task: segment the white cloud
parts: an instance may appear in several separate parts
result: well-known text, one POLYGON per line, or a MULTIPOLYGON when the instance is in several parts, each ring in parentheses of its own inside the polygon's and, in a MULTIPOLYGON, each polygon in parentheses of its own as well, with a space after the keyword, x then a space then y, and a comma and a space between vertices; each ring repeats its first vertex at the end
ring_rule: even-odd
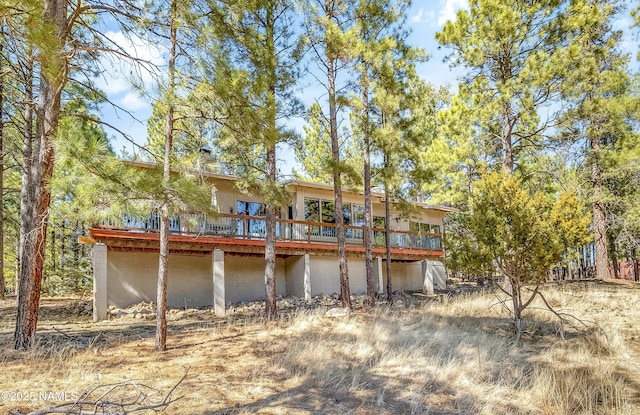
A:
POLYGON ((118 104, 123 108, 130 111, 136 111, 144 109, 149 109, 150 105, 149 101, 140 96, 141 95, 137 93, 132 91, 127 93, 118 100, 118 104))
POLYGON ((161 52, 157 45, 153 45, 148 41, 141 38, 135 35, 126 35, 121 31, 108 31, 104 36, 128 54, 134 57, 148 61, 158 65, 163 63, 163 57, 161 52))
POLYGON ((120 49, 123 53, 141 61, 137 64, 134 60, 115 54, 104 53, 99 63, 104 70, 103 75, 96 80, 96 86, 102 89, 108 95, 120 94, 132 90, 131 83, 142 84, 147 91, 153 90, 158 71, 164 64, 164 58, 161 50, 155 45, 134 35, 127 36, 121 31, 109 31, 104 35, 112 43, 106 47, 120 49))
POLYGON ((415 23, 420 23, 422 19, 424 12, 422 8, 420 8, 417 13, 417 14, 411 17, 411 21, 415 23))
POLYGON ((443 26, 448 20, 455 21, 456 19, 456 12, 460 9, 469 9, 469 0, 445 0, 444 5, 439 14, 438 19, 438 25, 443 26))

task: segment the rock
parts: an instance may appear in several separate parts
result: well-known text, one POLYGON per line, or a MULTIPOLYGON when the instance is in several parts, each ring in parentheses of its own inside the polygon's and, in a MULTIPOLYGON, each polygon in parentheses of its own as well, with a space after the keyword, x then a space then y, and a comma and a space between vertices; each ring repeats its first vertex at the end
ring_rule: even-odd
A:
POLYGON ((335 307, 330 309, 325 312, 325 316, 328 317, 332 318, 343 317, 349 315, 350 311, 346 308, 335 307))

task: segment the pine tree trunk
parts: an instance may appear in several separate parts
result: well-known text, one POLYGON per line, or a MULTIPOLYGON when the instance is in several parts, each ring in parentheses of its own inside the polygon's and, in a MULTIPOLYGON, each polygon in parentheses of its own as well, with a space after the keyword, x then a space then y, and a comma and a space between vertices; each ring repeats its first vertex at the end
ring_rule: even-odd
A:
POLYGON ((22 263, 22 258, 24 254, 26 240, 30 227, 29 217, 35 215, 31 211, 33 208, 33 204, 29 204, 32 197, 29 196, 33 181, 31 177, 32 172, 34 139, 33 115, 34 111, 33 74, 33 52, 29 51, 28 56, 25 62, 25 74, 26 72, 24 99, 25 104, 24 111, 23 142, 22 155, 23 161, 21 190, 20 213, 20 225, 19 246, 17 260, 16 283, 16 292, 17 302, 20 303, 20 286, 22 263))
MULTIPOLYGON (((51 268, 54 272, 56 269, 56 257, 60 257, 61 258, 64 253, 63 249, 59 252, 60 253, 56 252, 56 241, 55 224, 51 230, 50 237, 51 241, 50 245, 51 267, 51 268)), ((63 236, 64 238, 64 234, 63 232, 63 236)))
POLYGON ((162 205, 160 209, 160 248, 157 287, 155 351, 166 351, 167 332, 166 305, 167 293, 169 247, 169 192, 171 168, 170 162, 173 145, 174 123, 175 78, 176 74, 175 67, 177 44, 177 27, 175 23, 177 3, 173 0, 170 7, 170 50, 168 66, 167 115, 166 113, 163 176, 164 193, 162 205))
POLYGON ((386 283, 387 299, 388 303, 393 303, 392 273, 391 270, 391 251, 390 224, 391 220, 390 207, 390 196, 388 187, 385 183, 385 245, 386 249, 385 254, 385 261, 387 281, 386 283))
MULTIPOLYGON (((53 174, 55 150, 54 143, 57 133, 61 107, 60 97, 67 80, 65 69, 67 65, 63 54, 54 54, 41 63, 40 84, 36 113, 37 119, 35 140, 32 155, 25 159, 22 184, 23 194, 21 210, 22 220, 21 232, 22 244, 20 271, 19 301, 16 319, 15 348, 21 350, 27 349, 34 344, 36 331, 45 252, 51 193, 48 185, 53 174)), ((65 41, 63 37, 66 29, 67 2, 63 0, 45 0, 44 20, 52 24, 57 36, 59 50, 63 50, 65 41)))
POLYGON ((373 273, 373 255, 372 248, 373 244, 371 191, 371 173, 370 150, 369 120, 368 83, 365 71, 362 77, 362 82, 363 94, 362 98, 364 107, 363 116, 363 144, 364 174, 364 187, 365 221, 364 233, 365 251, 365 265, 367 297, 367 302, 369 306, 375 305, 375 291, 373 273))
MULTIPOLYGON (((274 319, 277 315, 276 276, 275 277, 276 265, 276 254, 275 250, 276 242, 276 209, 273 203, 267 203, 266 208, 265 265, 265 307, 267 319, 274 319)), ((275 145, 270 147, 267 152, 267 168, 269 177, 268 180, 276 181, 276 150, 275 145)))
POLYGON ((169 219, 167 202, 164 202, 160 210, 160 243, 159 264, 157 285, 156 322, 155 351, 166 351, 167 331, 166 305, 167 293, 168 270, 169 248, 168 240, 169 234, 169 219))
POLYGON ((600 141, 598 137, 591 138, 591 150, 593 158, 591 168, 591 177, 593 192, 593 197, 592 208, 593 216, 592 221, 594 234, 595 252, 596 279, 603 280, 609 277, 609 270, 607 240, 607 229, 605 207, 602 201, 603 195, 603 187, 601 175, 602 176, 599 159, 600 141))
POLYGON ((507 174, 513 174, 514 168, 514 160, 512 136, 512 120, 513 116, 510 102, 506 101, 504 105, 502 117, 502 135, 503 157, 503 165, 504 169, 507 174))
POLYGON ((637 249, 638 248, 634 247, 632 253, 633 257, 632 262, 633 265, 634 279, 636 282, 640 281, 639 268, 639 262, 637 256, 637 249))
POLYGON ((4 52, 2 40, 0 38, 0 301, 5 298, 6 283, 4 269, 4 186, 4 68, 1 59, 3 59, 4 52))
MULTIPOLYGON (((277 186, 276 144, 278 140, 278 132, 276 122, 277 105, 276 100, 276 84, 277 80, 276 65, 277 59, 275 47, 275 21, 273 7, 266 7, 266 53, 268 57, 267 71, 270 82, 267 100, 267 121, 268 125, 266 149, 266 178, 269 187, 277 186)), ((267 319, 274 319, 277 315, 276 263, 276 207, 273 200, 268 199, 266 205, 266 215, 265 220, 266 224, 265 247, 265 309, 267 319)))
POLYGON ((619 263, 617 259, 617 254, 616 250, 615 239, 613 235, 609 233, 608 240, 609 256, 611 259, 613 270, 615 280, 616 279, 621 279, 620 271, 620 267, 619 263))
MULTIPOLYGON (((330 54, 327 58, 327 73, 329 104, 329 116, 331 145, 332 157, 334 162, 333 177, 335 198, 336 228, 336 232, 338 248, 341 302, 343 307, 350 309, 352 308, 350 296, 350 291, 347 259, 346 252, 346 242, 344 226, 343 201, 341 180, 340 151, 338 136, 336 87, 335 86, 337 73, 336 66, 336 61, 330 54)), ((329 0, 325 0, 325 6, 330 16, 331 6, 329 0)))

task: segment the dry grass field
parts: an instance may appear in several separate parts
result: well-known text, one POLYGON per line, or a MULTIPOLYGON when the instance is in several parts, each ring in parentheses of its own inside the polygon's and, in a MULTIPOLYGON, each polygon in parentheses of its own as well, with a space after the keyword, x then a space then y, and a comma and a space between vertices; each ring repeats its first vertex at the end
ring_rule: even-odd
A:
POLYGON ((40 318, 37 349, 27 352, 12 351, 15 305, 13 300, 0 301, 0 415, 12 408, 25 413, 59 403, 56 399, 75 399, 96 386, 131 381, 127 389, 117 389, 126 394, 145 386, 158 391, 151 398, 161 398, 187 373, 171 396, 180 398, 164 411, 170 414, 552 414, 640 414, 640 285, 628 282, 589 282, 545 286, 544 294, 557 311, 573 316, 564 327, 564 340, 557 334, 562 331, 556 317, 536 302, 527 315, 527 331, 516 344, 508 316, 496 294, 457 295, 442 301, 404 301, 404 305, 378 307, 373 311, 357 310, 345 317, 326 317, 324 309, 283 312, 279 321, 267 323, 257 316, 235 315, 220 320, 207 312, 175 312, 169 327, 169 351, 159 354, 153 351, 154 321, 121 317, 93 324, 80 299, 44 299, 40 318))

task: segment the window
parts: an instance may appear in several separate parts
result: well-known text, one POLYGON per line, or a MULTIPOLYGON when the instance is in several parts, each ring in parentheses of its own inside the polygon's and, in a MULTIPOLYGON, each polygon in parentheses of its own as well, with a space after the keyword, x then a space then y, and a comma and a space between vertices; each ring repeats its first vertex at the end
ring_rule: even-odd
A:
POLYGON ((321 203, 322 208, 321 213, 321 222, 328 223, 336 223, 336 219, 335 202, 332 201, 322 200, 321 203))
POLYGON ((352 204, 350 203, 344 203, 343 206, 343 212, 344 224, 347 225, 351 225, 352 223, 352 204))
MULTIPOLYGON (((243 235, 254 236, 266 236, 266 224, 264 220, 246 220, 238 219, 238 232, 243 235)), ((237 214, 257 217, 256 216, 262 217, 266 215, 266 206, 264 203, 254 202, 237 201, 237 214)))
POLYGON ((257 202, 253 202, 237 201, 237 214, 244 214, 250 216, 266 216, 266 204, 257 202))
POLYGON ((410 231, 425 234, 431 233, 438 234, 440 233, 440 226, 438 225, 427 224, 427 223, 410 222, 410 231))
POLYGON ((441 249, 441 242, 439 236, 434 236, 433 234, 440 234, 440 226, 424 223, 410 222, 410 231, 414 233, 411 236, 413 246, 419 246, 432 249, 441 249))
POLYGON ((355 226, 364 226, 365 224, 365 209, 364 205, 354 204, 352 204, 352 217, 351 224, 355 226))
POLYGON ((305 198, 304 203, 305 204, 304 211, 304 215, 305 221, 317 222, 321 222, 320 209, 320 199, 315 199, 305 198))

